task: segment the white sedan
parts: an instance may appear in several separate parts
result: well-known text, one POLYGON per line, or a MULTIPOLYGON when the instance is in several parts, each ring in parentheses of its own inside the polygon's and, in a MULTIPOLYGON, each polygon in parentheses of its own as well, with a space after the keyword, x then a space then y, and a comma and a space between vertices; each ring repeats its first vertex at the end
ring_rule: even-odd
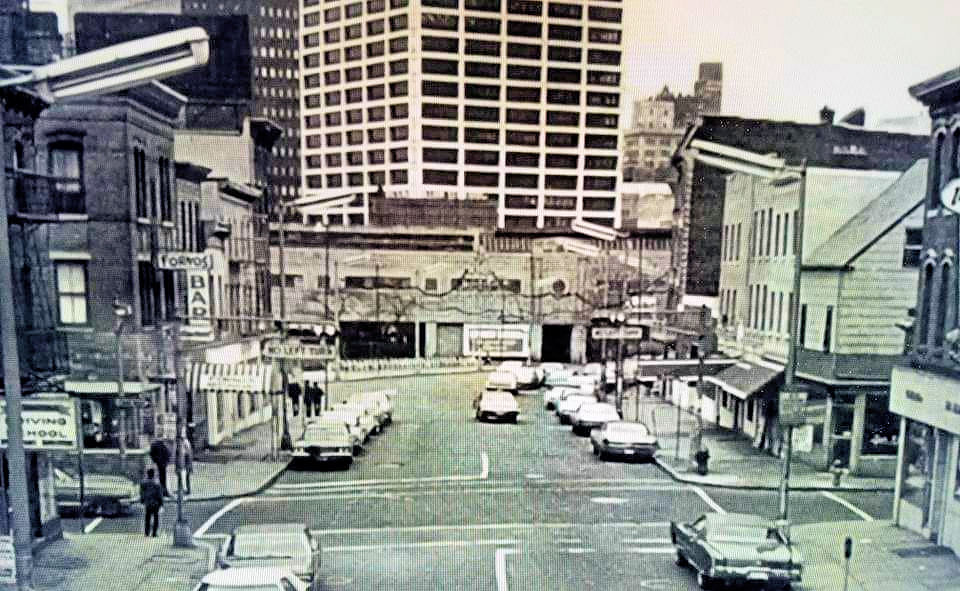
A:
POLYGON ((556 413, 558 417, 560 424, 566 424, 570 423, 572 415, 584 404, 596 403, 596 399, 594 396, 574 395, 570 395, 558 403, 556 413))
POLYGON ((476 420, 493 419, 505 420, 516 423, 518 419, 520 410, 517 402, 514 398, 512 394, 506 392, 492 391, 485 391, 474 400, 473 404, 476 420))
POLYGON ((589 435, 591 430, 612 421, 619 421, 621 418, 615 406, 607 403, 601 403, 595 402, 581 405, 571 417, 572 429, 575 434, 584 436, 589 435))
POLYGON ((311 585, 301 580, 288 569, 273 567, 235 567, 237 568, 218 569, 206 575, 193 591, 307 591, 312 589, 311 585))
POLYGON ((544 390, 543 398, 544 402, 544 408, 548 410, 552 410, 556 408, 560 401, 561 401, 568 396, 581 393, 580 389, 576 387, 564 386, 555 386, 557 387, 548 388, 544 390))

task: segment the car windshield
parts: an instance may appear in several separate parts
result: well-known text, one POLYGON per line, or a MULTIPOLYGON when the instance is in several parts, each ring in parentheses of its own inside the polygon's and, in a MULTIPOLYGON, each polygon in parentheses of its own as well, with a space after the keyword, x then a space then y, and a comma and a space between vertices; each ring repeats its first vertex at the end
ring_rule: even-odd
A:
POLYGON ((729 526, 724 526, 720 529, 708 533, 707 539, 711 541, 718 542, 750 544, 757 544, 761 543, 767 539, 767 529, 762 527, 752 526, 741 526, 731 525, 729 526))
POLYGON ((291 535, 267 534, 250 534, 237 537, 234 541, 232 557, 240 559, 278 559, 299 557, 307 553, 306 541, 299 536, 291 535))

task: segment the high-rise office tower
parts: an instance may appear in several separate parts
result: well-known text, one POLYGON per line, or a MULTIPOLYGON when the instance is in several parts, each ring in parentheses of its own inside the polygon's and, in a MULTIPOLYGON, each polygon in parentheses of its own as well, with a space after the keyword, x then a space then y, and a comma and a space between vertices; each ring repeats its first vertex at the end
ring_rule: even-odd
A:
POLYGON ((250 41, 253 54, 253 115, 271 120, 283 130, 282 136, 274 145, 269 181, 274 196, 288 201, 299 195, 301 178, 300 167, 300 139, 299 58, 298 29, 299 25, 299 0, 182 0, 182 13, 190 15, 247 15, 249 19, 250 41))
POLYGON ((304 190, 358 194, 356 204, 332 222, 365 223, 367 198, 382 189, 387 197, 496 200, 500 230, 561 232, 575 217, 619 227, 618 179, 620 175, 618 136, 621 88, 622 1, 616 0, 302 0, 302 121, 304 190))

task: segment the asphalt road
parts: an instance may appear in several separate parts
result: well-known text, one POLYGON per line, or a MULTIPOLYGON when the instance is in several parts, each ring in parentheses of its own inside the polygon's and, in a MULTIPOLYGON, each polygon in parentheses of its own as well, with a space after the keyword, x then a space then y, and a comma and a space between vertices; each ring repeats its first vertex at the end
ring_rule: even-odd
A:
MULTIPOLYGON (((778 507, 777 493, 693 487, 675 482, 655 465, 599 461, 591 454, 587 440, 558 425, 552 413, 544 410, 539 391, 520 394, 521 417, 519 425, 476 423, 470 402, 483 385, 483 375, 426 377, 342 385, 333 389, 333 402, 358 388, 397 388, 395 423, 375 437, 350 469, 289 469, 273 487, 260 496, 216 503, 187 503, 186 512, 199 538, 216 544, 237 524, 303 521, 324 543, 322 589, 544 589, 665 590, 697 588, 692 573, 675 567, 668 532, 669 520, 688 520, 705 511, 747 511, 774 517, 778 507)), ((794 493, 790 496, 794 523, 859 519, 864 517, 838 501, 849 503, 873 518, 889 518, 890 494, 843 494, 833 498, 817 493, 794 493)), ((136 531, 141 527, 139 515, 99 522, 97 532, 136 531)), ((176 508, 171 504, 162 519, 171 527, 176 508)), ((67 528, 79 528, 77 520, 67 520, 67 528)))

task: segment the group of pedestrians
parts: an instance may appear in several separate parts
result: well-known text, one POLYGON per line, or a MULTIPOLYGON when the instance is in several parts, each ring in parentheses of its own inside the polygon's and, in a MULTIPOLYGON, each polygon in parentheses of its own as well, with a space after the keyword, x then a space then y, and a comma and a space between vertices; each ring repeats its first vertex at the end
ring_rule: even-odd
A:
MULTIPOLYGON (((144 507, 144 529, 146 537, 156 537, 159 524, 159 516, 163 509, 164 499, 172 496, 167 486, 167 468, 170 462, 172 455, 166 442, 162 439, 157 439, 151 444, 149 454, 155 466, 147 469, 146 474, 140 485, 140 500, 144 507)), ((192 459, 193 455, 192 448, 188 438, 181 435, 179 451, 180 455, 178 465, 181 471, 180 475, 183 480, 184 494, 190 494, 191 490, 192 459)))

